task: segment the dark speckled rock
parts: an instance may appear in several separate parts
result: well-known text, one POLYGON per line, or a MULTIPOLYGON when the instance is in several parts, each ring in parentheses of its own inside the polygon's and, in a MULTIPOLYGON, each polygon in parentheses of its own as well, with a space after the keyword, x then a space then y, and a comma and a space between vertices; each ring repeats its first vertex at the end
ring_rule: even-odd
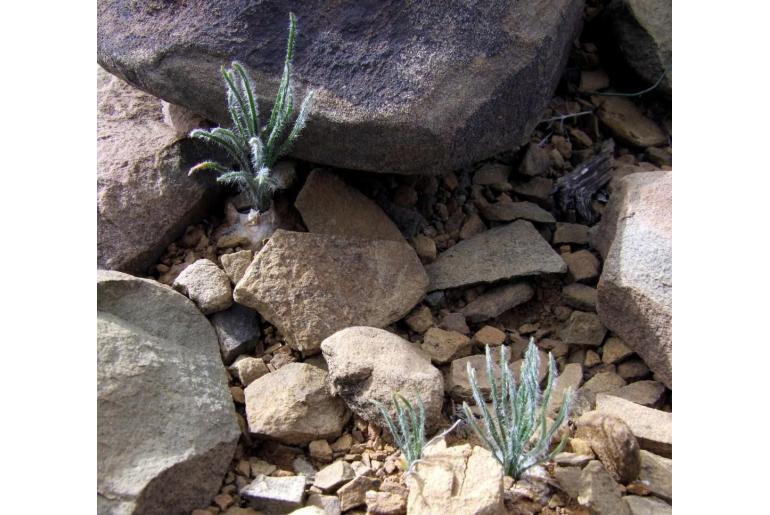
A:
POLYGON ((181 2, 105 0, 98 3, 98 63, 141 89, 221 123, 228 123, 219 66, 237 58, 256 78, 262 116, 269 112, 282 70, 290 8, 297 14, 299 32, 296 49, 295 80, 298 97, 311 87, 318 92, 316 107, 294 150, 295 157, 345 168, 395 173, 440 173, 453 170, 525 143, 553 92, 565 64, 569 48, 582 20, 583 0, 482 0, 475 2, 368 0, 353 2, 310 0, 304 2, 225 0, 215 3, 199 0, 181 2))

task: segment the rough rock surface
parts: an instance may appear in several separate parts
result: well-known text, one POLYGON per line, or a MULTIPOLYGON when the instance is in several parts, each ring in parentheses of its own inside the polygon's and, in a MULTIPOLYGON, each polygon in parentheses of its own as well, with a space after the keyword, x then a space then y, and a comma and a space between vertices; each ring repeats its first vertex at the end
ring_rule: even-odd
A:
POLYGON ((624 496, 623 499, 627 504, 631 512, 631 515, 670 515, 672 512, 672 507, 664 502, 653 497, 647 497, 637 496, 624 496))
POLYGON ((385 428, 385 422, 372 401, 378 401, 387 407, 395 418, 392 394, 399 393, 413 404, 420 397, 425 404, 426 414, 426 425, 432 429, 439 422, 443 400, 443 379, 439 370, 432 365, 429 358, 415 345, 385 330, 369 327, 351 327, 340 331, 325 339, 321 346, 324 357, 329 367, 329 381, 332 392, 342 397, 353 412, 365 420, 373 421, 385 428))
POLYGON ((623 339, 626 344, 635 351, 670 389, 672 378, 671 322, 672 318, 672 237, 671 209, 672 191, 671 172, 649 172, 632 174, 621 180, 619 189, 613 193, 597 236, 598 248, 607 255, 597 289, 597 311, 604 325, 623 339))
POLYGON ((203 314, 215 313, 229 308, 233 304, 232 293, 229 276, 213 262, 207 259, 199 259, 183 270, 173 283, 173 288, 193 300, 203 314))
POLYGON ((655 83, 664 72, 664 77, 659 87, 671 96, 672 90, 672 2, 665 0, 616 0, 610 3, 607 13, 611 33, 626 61, 636 73, 651 85, 655 83))
POLYGON ((631 430, 621 419, 594 411, 583 413, 577 421, 577 429, 575 436, 588 442, 594 452, 614 480, 625 484, 634 480, 639 476, 640 464, 639 445, 631 430))
POLYGON ((439 255, 436 261, 425 267, 430 280, 429 291, 439 290, 478 283, 486 283, 504 279, 550 273, 564 273, 567 269, 566 264, 528 221, 520 220, 509 224, 497 227, 460 242, 439 255))
POLYGON ((351 186, 329 170, 316 169, 311 172, 297 198, 295 204, 310 232, 332 234, 353 238, 390 240, 404 242, 404 238, 397 227, 376 203, 351 186))
POLYGON ((245 389, 246 403, 246 416, 251 433, 287 444, 306 444, 314 440, 332 438, 339 436, 350 415, 342 399, 334 398, 326 385, 327 373, 319 368, 303 363, 289 363, 276 371, 256 379, 245 389))
POLYGON ((252 482, 241 489, 239 493, 244 498, 248 500, 251 505, 260 510, 269 513, 286 513, 294 509, 301 507, 305 492, 305 480, 304 476, 272 477, 259 474, 252 482))
POLYGON ((228 254, 223 254, 220 258, 222 265, 232 284, 235 285, 242 277, 251 262, 253 258, 253 252, 250 250, 244 250, 228 254))
POLYGON ((169 244, 183 233, 185 228, 203 215, 212 195, 208 177, 188 177, 187 172, 203 156, 201 146, 189 139, 179 140, 174 130, 163 122, 160 100, 137 89, 98 67, 97 79, 97 267, 144 274, 169 244))
POLYGON ((409 515, 465 514, 486 515, 497 515, 505 512, 503 501, 503 468, 488 450, 467 444, 447 448, 444 440, 440 440, 426 449, 423 459, 415 468, 415 474, 408 476, 407 481, 409 487, 408 510, 409 515))
POLYGON ((307 354, 317 353, 324 338, 343 328, 356 325, 382 327, 400 319, 409 312, 424 294, 428 283, 424 270, 412 248, 408 244, 385 240, 369 241, 331 235, 290 232, 278 230, 254 259, 234 291, 235 300, 258 311, 263 317, 278 328, 293 348, 307 354))
POLYGON ((154 281, 136 278, 119 272, 97 271, 97 492, 98 513, 187 513, 208 502, 217 493, 231 460, 240 434, 213 328, 192 302, 173 290, 154 281))
POLYGON ((657 124, 642 114, 633 102, 628 99, 620 97, 602 97, 596 102, 599 104, 598 117, 613 135, 624 143, 636 147, 643 148, 666 144, 667 136, 657 124))
POLYGON ((632 402, 607 394, 599 393, 596 397, 596 410, 621 418, 629 426, 639 442, 641 448, 665 457, 670 457, 672 450, 672 414, 664 411, 648 408, 632 402))
MULTIPOLYGON (((471 6, 451 7, 439 0, 415 3, 374 2, 361 6, 343 3, 307 2, 295 5, 299 31, 293 71, 299 97, 310 87, 317 91, 317 99, 306 129, 291 153, 300 159, 345 168, 397 173, 438 173, 455 170, 526 142, 556 86, 578 27, 582 20, 583 2, 579 0, 484 0, 471 6)), ((239 0, 220 1, 215 11, 203 3, 144 4, 121 0, 109 0, 98 4, 97 59, 103 67, 169 102, 181 105, 222 124, 230 124, 218 67, 237 58, 255 78, 261 113, 268 113, 282 72, 286 41, 287 10, 280 1, 252 4, 239 0)))
POLYGON ((596 347, 602 344, 607 331, 596 314, 579 311, 574 311, 571 315, 569 320, 560 333, 561 338, 566 344, 596 347))
POLYGON ((672 502, 672 460, 652 453, 645 450, 640 451, 641 466, 639 478, 652 493, 668 502, 672 502))
POLYGON ((617 485, 600 461, 593 460, 582 470, 580 481, 580 490, 577 499, 580 504, 589 508, 591 512, 600 515, 631 515, 628 505, 623 501, 617 485))
POLYGON ((482 322, 489 319, 494 318, 514 307, 530 300, 534 296, 534 291, 532 287, 525 283, 518 283, 514 284, 506 284, 494 287, 484 293, 469 303, 462 309, 462 313, 469 322, 482 322))
POLYGON ((466 356, 471 352, 473 345, 470 338, 456 331, 448 331, 435 327, 431 327, 425 334, 421 348, 431 359, 435 364, 445 364, 455 359, 466 356))
POLYGON ((482 216, 487 220, 491 221, 510 222, 519 219, 523 219, 540 223, 555 223, 555 219, 552 214, 535 204, 527 201, 520 202, 499 202, 483 204, 479 206, 479 210, 482 216))

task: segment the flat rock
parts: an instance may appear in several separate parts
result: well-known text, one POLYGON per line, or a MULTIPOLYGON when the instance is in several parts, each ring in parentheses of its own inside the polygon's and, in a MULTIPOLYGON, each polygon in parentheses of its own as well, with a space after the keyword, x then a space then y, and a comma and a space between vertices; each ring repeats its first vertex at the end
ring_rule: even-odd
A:
POLYGON ((622 499, 618 486, 610 475, 605 469, 601 462, 594 460, 584 467, 581 473, 579 494, 577 498, 579 504, 588 508, 597 515, 631 515, 628 505, 622 499))
POLYGON ((627 504, 631 512, 631 515, 668 515, 672 514, 672 506, 660 500, 653 497, 633 496, 624 496, 623 499, 627 504))
POLYGON ((644 380, 634 382, 612 392, 612 395, 647 407, 655 407, 659 405, 665 392, 665 386, 659 382, 651 380, 644 380))
POLYGON ((542 223, 555 223, 556 221, 552 214, 532 202, 523 201, 521 202, 501 202, 489 203, 479 206, 479 211, 484 218, 489 221, 508 222, 521 219, 542 223))
POLYGON ((437 248, 434 240, 422 234, 417 234, 412 239, 412 243, 416 253, 423 261, 428 263, 434 261, 437 255, 437 248))
POLYGON ((632 382, 642 380, 650 375, 650 371, 646 364, 641 359, 631 359, 617 365, 617 373, 627 381, 632 382))
POLYGON ((487 230, 487 227, 477 213, 472 213, 467 217, 460 230, 459 236, 462 241, 470 238, 487 230))
POLYGON ((591 411, 581 415, 576 422, 577 428, 575 436, 588 442, 597 457, 614 480, 625 484, 637 479, 640 469, 640 459, 638 442, 629 427, 619 418, 596 411, 591 411))
POLYGON ((323 495, 315 493, 311 493, 306 500, 306 505, 321 508, 324 512, 325 515, 340 515, 342 511, 339 498, 337 496, 329 495, 323 495))
POLYGON ((312 171, 306 181, 295 202, 295 206, 300 213, 309 231, 315 233, 333 234, 353 238, 380 240, 405 241, 399 229, 376 203, 348 184, 331 171, 319 168, 312 171))
POLYGON ((670 503, 672 502, 672 460, 652 453, 645 450, 640 451, 641 467, 639 477, 640 481, 655 495, 670 503))
POLYGON ((671 96, 672 92, 672 3, 665 0, 620 0, 608 5, 607 14, 609 32, 616 43, 620 53, 628 65, 651 86, 664 74, 658 89, 671 96))
POLYGON ((187 227, 203 217, 214 196, 213 179, 209 177, 188 177, 189 168, 206 157, 203 146, 189 139, 179 139, 175 130, 163 123, 161 100, 137 89, 98 66, 97 74, 97 268, 145 274, 171 242, 182 235, 187 227))
POLYGON ((447 448, 443 439, 425 449, 423 460, 415 466, 416 473, 407 477, 406 481, 409 488, 408 511, 410 515, 463 513, 483 515, 496 515, 505 512, 503 501, 503 470, 501 465, 487 449, 467 444, 447 448))
POLYGON ((343 460, 339 460, 319 470, 316 474, 313 485, 327 493, 336 491, 341 486, 355 477, 354 472, 349 463, 343 460))
POLYGON ((599 119, 615 137, 624 143, 639 148, 662 145, 667 142, 667 137, 661 128, 651 120, 643 115, 631 100, 620 97, 601 97, 598 101, 599 109, 597 114, 599 119))
POLYGON ((542 177, 534 177, 525 182, 521 182, 513 184, 513 192, 520 196, 530 199, 537 202, 543 202, 548 200, 551 196, 554 184, 552 180, 542 177))
POLYGON ((258 314, 253 310, 239 304, 235 303, 225 311, 221 311, 211 316, 210 320, 216 331, 219 342, 223 364, 230 365, 239 355, 251 353, 255 350, 261 334, 258 314))
POLYGON ((366 501, 366 492, 379 489, 381 480, 365 476, 359 476, 354 479, 340 488, 337 494, 340 499, 341 510, 346 511, 359 506, 365 505, 366 501))
POLYGON ((232 285, 235 285, 243 276, 253 258, 253 252, 250 250, 243 250, 227 254, 223 254, 220 259, 225 272, 231 280, 232 285))
POLYGON ((207 505, 217 493, 233 456, 240 435, 236 415, 219 354, 216 334, 210 324, 190 300, 169 288, 151 280, 142 279, 118 272, 97 271, 97 508, 99 513, 161 513, 190 512, 197 507, 207 505))
POLYGON ((422 399, 426 410, 426 427, 433 428, 439 423, 443 404, 443 379, 439 370, 432 365, 429 358, 415 345, 385 330, 369 327, 351 327, 340 331, 325 339, 321 347, 329 368, 329 383, 333 394, 342 397, 353 412, 364 420, 373 421, 381 427, 385 427, 385 421, 373 401, 381 402, 390 412, 391 416, 396 417, 392 397, 394 393, 400 394, 412 403, 416 403, 418 397, 422 399))
MULTIPOLYGON (((467 373, 467 365, 470 364, 476 371, 476 375, 479 388, 483 395, 488 395, 491 390, 487 372, 485 355, 478 354, 458 359, 452 361, 447 379, 446 389, 449 394, 454 398, 459 401, 472 399, 472 392, 467 373)), ((493 373, 497 381, 501 376, 501 371, 499 365, 499 354, 493 351, 493 355, 496 359, 493 365, 493 373)))
POLYGON ((558 222, 556 226, 553 238, 553 244, 587 244, 589 241, 589 227, 581 224, 568 223, 558 222))
MULTIPOLYGON (((579 496, 581 487, 581 468, 578 466, 555 467, 554 475, 559 487, 572 498, 575 499, 579 496)), ((585 460, 581 460, 582 463, 585 460)))
POLYGON ((213 262, 207 259, 199 259, 184 269, 173 283, 173 288, 191 299, 205 315, 225 310, 233 304, 232 290, 228 276, 213 262))
POLYGON ((449 313, 440 321, 439 328, 451 331, 455 331, 466 335, 470 334, 470 330, 467 324, 464 314, 455 312, 456 313, 449 313))
POLYGON ((288 363, 277 370, 255 380, 245 389, 246 403, 246 416, 250 432, 257 436, 274 440, 291 445, 302 445, 318 439, 335 438, 341 434, 343 427, 350 418, 350 414, 342 400, 333 396, 326 384, 328 374, 321 369, 304 363, 288 363))
POLYGON ((405 243, 381 240, 370 241, 331 235, 291 232, 278 230, 254 259, 234 291, 235 300, 256 310, 282 333, 291 347, 308 355, 319 352, 321 340, 341 329, 355 325, 382 327, 403 318, 424 295, 428 281, 421 263, 410 246, 405 243))
POLYGON ((592 399, 595 399, 596 394, 613 391, 626 385, 626 381, 614 372, 608 371, 597 373, 586 382, 581 389, 581 392, 586 393, 590 392, 592 399))
POLYGON ((455 331, 448 331, 435 327, 431 327, 425 334, 421 348, 426 354, 430 356, 432 362, 438 364, 445 364, 455 359, 466 356, 471 352, 473 345, 471 339, 463 334, 455 331))
POLYGON ((561 330, 560 337, 567 344, 597 347, 602 344, 607 330, 601 322, 599 318, 596 314, 579 311, 574 311, 571 315, 565 327, 561 330))
POLYGON ((594 282, 599 277, 601 264, 598 259, 589 250, 582 250, 575 252, 563 254, 561 256, 567 265, 570 277, 576 282, 589 283, 594 282))
POLYGON ((645 407, 635 403, 607 394, 600 393, 596 397, 596 410, 615 416, 624 420, 637 438, 641 448, 662 456, 670 457, 672 450, 672 417, 671 413, 645 407))
MULTIPOLYGON (((292 8, 298 17, 298 38, 292 76, 298 100, 312 87, 317 95, 306 128, 292 149, 292 155, 303 160, 348 169, 388 173, 439 173, 459 169, 527 142, 561 77, 573 41, 582 22, 583 2, 576 0, 531 0, 514 4, 501 0, 483 0, 470 9, 454 9, 437 0, 425 4, 379 3, 364 10, 346 3, 300 3, 292 8)), ((224 126, 230 125, 219 69, 222 64, 239 59, 253 77, 262 118, 268 116, 283 69, 287 32, 287 10, 261 3, 245 5, 239 1, 225 1, 214 10, 197 3, 147 5, 126 0, 111 0, 98 4, 97 60, 103 67, 162 99, 185 107, 224 126)))
POLYGON ((366 492, 366 496, 367 514, 376 515, 402 515, 406 514, 407 504, 407 498, 404 493, 396 491, 379 492, 370 490, 366 492))
POLYGON ((505 279, 551 273, 565 273, 567 268, 564 262, 528 221, 521 220, 494 228, 462 241, 440 254, 435 262, 425 267, 430 280, 429 291, 446 289, 478 283, 487 283, 505 279))
POLYGON ((597 292, 595 288, 579 283, 573 283, 564 287, 562 291, 562 298, 566 304, 578 310, 596 312, 597 292))
POLYGON ((485 321, 489 319, 494 318, 515 307, 528 301, 534 296, 534 291, 532 287, 525 283, 515 283, 496 286, 488 290, 465 306, 461 311, 468 321, 476 323, 485 321))
POLYGON ((301 507, 304 498, 306 481, 304 476, 271 477, 260 474, 250 483, 239 491, 241 497, 247 499, 252 506, 267 513, 286 513, 301 507))
POLYGON ((506 339, 506 335, 504 331, 492 326, 486 325, 480 329, 474 334, 473 339, 474 343, 480 346, 498 346, 503 344, 506 339))
POLYGON ((644 360, 651 370, 657 374, 665 385, 671 388, 672 372, 671 329, 672 309, 671 172, 649 172, 630 175, 621 180, 619 189, 613 193, 597 234, 598 249, 606 251, 604 267, 597 289, 597 311, 605 326, 615 333, 644 360))

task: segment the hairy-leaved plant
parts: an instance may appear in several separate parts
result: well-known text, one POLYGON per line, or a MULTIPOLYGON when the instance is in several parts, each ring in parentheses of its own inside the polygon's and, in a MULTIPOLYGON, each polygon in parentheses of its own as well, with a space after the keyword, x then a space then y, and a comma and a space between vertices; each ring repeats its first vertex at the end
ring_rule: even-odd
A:
POLYGON ((572 400, 572 392, 570 388, 564 392, 563 403, 553 423, 548 427, 546 415, 554 383, 557 377, 556 365, 550 352, 547 386, 541 396, 538 378, 540 360, 534 340, 530 340, 521 368, 520 383, 518 387, 508 363, 509 349, 503 345, 500 352, 500 382, 495 378, 492 351, 486 346, 486 366, 492 404, 491 414, 479 387, 475 370, 468 362, 467 371, 474 400, 481 413, 481 424, 476 419, 468 404, 464 401, 463 408, 467 421, 479 438, 503 466, 505 474, 517 479, 528 468, 551 458, 562 450, 566 436, 552 452, 548 452, 552 438, 566 420, 572 400))
POLYGON ((228 70, 223 66, 221 71, 225 84, 228 111, 233 123, 232 129, 218 127, 211 130, 195 129, 189 136, 211 142, 223 148, 235 164, 235 168, 231 169, 213 161, 200 162, 190 170, 190 174, 205 170, 212 170, 219 174, 217 181, 224 184, 236 185, 245 196, 256 211, 263 212, 270 208, 273 194, 281 185, 271 172, 272 167, 279 158, 286 154, 304 127, 310 110, 314 92, 308 92, 302 103, 292 129, 286 135, 295 106, 292 79, 292 65, 296 36, 296 16, 290 12, 290 25, 283 73, 268 124, 260 126, 259 114, 255 84, 242 65, 235 60, 228 70))
POLYGON ((408 467, 419 460, 426 444, 425 433, 425 410, 424 403, 418 395, 417 409, 406 399, 398 394, 393 394, 393 401, 397 417, 395 422, 386 407, 378 401, 373 401, 385 420, 394 442, 401 451, 408 467))

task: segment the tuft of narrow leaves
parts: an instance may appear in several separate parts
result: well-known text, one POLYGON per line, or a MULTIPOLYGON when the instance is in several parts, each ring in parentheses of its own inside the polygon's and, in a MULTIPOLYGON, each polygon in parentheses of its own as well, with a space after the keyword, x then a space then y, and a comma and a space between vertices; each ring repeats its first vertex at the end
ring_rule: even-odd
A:
POLYGON ((491 392, 492 410, 491 414, 479 388, 475 370, 468 362, 467 371, 474 401, 481 412, 481 424, 476 418, 467 403, 462 404, 467 422, 484 444, 502 464, 505 474, 517 479, 528 468, 551 458, 563 448, 565 439, 549 454, 551 439, 567 419, 573 396, 571 389, 566 389, 561 407, 552 425, 547 424, 546 414, 553 386, 557 378, 556 365, 550 352, 548 377, 545 391, 541 395, 538 378, 540 360, 534 339, 530 340, 521 368, 520 383, 518 387, 508 363, 509 348, 501 345, 500 356, 500 381, 495 378, 493 359, 490 347, 486 346, 486 366, 491 392))
POLYGON ((263 212, 270 208, 273 194, 281 186, 270 171, 278 159, 288 152, 304 127, 311 108, 314 95, 313 91, 308 92, 301 105, 293 125, 289 128, 295 105, 292 77, 292 66, 296 36, 296 16, 290 12, 289 35, 283 73, 268 123, 262 127, 260 123, 255 83, 239 62, 234 61, 229 69, 222 67, 221 72, 225 82, 227 105, 233 125, 231 129, 218 127, 211 130, 197 129, 192 131, 190 136, 218 145, 228 154, 235 165, 232 169, 212 161, 205 161, 191 168, 189 175, 201 171, 213 171, 219 174, 217 181, 223 184, 237 186, 257 211, 263 212))
POLYGON ((398 394, 393 394, 393 401, 397 417, 395 422, 386 407, 378 401, 373 401, 385 420, 396 445, 400 450, 409 467, 420 458, 426 444, 425 433, 425 409, 423 401, 418 395, 417 409, 406 399, 398 394))

